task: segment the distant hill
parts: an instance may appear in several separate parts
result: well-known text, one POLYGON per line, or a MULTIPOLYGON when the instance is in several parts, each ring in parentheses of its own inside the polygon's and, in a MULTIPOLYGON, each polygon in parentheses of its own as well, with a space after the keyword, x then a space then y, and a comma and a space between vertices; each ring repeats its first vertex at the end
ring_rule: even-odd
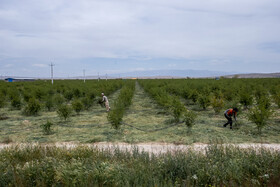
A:
POLYGON ((223 76, 226 78, 235 78, 233 77, 240 78, 280 78, 280 72, 276 73, 257 73, 241 74, 237 74, 223 76))
POLYGON ((199 70, 153 70, 149 71, 138 71, 123 73, 110 75, 110 76, 115 77, 126 77, 145 78, 179 78, 192 77, 196 78, 203 77, 213 77, 220 76, 231 75, 235 73, 233 72, 223 72, 217 71, 199 70))

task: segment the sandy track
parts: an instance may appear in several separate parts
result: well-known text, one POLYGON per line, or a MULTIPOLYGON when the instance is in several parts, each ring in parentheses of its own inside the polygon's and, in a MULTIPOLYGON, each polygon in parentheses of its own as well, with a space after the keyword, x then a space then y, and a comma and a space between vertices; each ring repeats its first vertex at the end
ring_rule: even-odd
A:
MULTIPOLYGON (((191 150, 204 152, 208 145, 208 144, 197 143, 190 145, 177 145, 169 143, 159 143, 155 142, 149 143, 141 143, 135 144, 121 143, 103 142, 88 144, 83 144, 72 142, 61 142, 57 143, 41 143, 43 144, 35 143, 24 143, 0 144, 0 151, 6 148, 10 148, 18 146, 23 148, 29 146, 48 146, 61 147, 65 148, 70 149, 80 146, 86 146, 101 149, 108 149, 113 150, 116 148, 118 148, 123 151, 127 150, 130 151, 136 148, 140 151, 157 154, 162 153, 181 151, 185 152, 191 150)), ((263 149, 268 149, 268 150, 280 152, 280 144, 268 144, 248 143, 245 143, 241 144, 222 144, 225 146, 232 146, 247 149, 251 148, 256 150, 263 149)))

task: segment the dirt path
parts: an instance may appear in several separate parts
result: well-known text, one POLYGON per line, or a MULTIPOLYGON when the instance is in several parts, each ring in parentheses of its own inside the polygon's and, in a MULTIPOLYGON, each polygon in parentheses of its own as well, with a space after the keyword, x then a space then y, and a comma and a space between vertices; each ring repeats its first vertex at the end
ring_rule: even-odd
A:
MULTIPOLYGON (((102 142, 90 144, 83 144, 71 142, 61 142, 57 143, 53 143, 41 144, 33 143, 29 144, 27 143, 23 143, 15 144, 17 143, 5 144, 0 144, 0 151, 6 148, 10 148, 18 146, 23 148, 29 146, 50 146, 61 147, 65 148, 70 149, 80 146, 86 146, 101 149, 109 149, 114 150, 112 149, 118 148, 123 151, 127 151, 126 150, 130 151, 136 148, 140 151, 156 154, 171 152, 181 151, 185 152, 191 150, 193 151, 204 152, 205 150, 209 144, 196 143, 191 145, 178 145, 167 143, 152 142, 150 143, 142 143, 134 144, 122 143, 102 142)), ((268 150, 280 152, 280 144, 271 144, 249 143, 245 143, 243 144, 222 144, 225 146, 232 146, 241 148, 246 149, 253 149, 257 150, 262 149, 268 149, 268 150)))
MULTIPOLYGON (((126 114, 123 119, 124 122, 139 128, 142 129, 149 130, 159 128, 161 128, 165 126, 165 121, 171 118, 172 118, 172 116, 165 113, 163 114, 159 113, 163 111, 150 97, 139 84, 140 83, 136 82, 135 87, 135 91, 134 96, 132 99, 132 103, 129 108, 126 112, 126 114)), ((134 129, 128 128, 133 131, 136 129, 134 129)))

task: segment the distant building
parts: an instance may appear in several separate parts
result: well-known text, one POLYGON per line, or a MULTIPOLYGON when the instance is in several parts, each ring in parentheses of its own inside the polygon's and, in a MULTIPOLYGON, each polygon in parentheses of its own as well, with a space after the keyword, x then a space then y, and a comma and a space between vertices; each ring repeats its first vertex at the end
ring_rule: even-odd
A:
POLYGON ((31 78, 6 78, 5 81, 8 82, 20 82, 31 81, 35 81, 35 79, 31 78))

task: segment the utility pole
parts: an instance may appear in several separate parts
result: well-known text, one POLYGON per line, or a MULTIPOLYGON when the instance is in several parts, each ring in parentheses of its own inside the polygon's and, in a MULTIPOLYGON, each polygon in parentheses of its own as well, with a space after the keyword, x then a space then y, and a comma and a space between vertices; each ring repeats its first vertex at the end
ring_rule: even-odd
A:
POLYGON ((84 82, 85 84, 85 69, 83 69, 84 82))
POLYGON ((100 78, 99 75, 99 71, 98 73, 98 82, 100 78))
POLYGON ((53 83, 53 66, 56 66, 52 63, 50 64, 51 68, 51 75, 52 85, 53 83))
POLYGON ((106 74, 106 82, 107 80, 107 72, 106 74))

